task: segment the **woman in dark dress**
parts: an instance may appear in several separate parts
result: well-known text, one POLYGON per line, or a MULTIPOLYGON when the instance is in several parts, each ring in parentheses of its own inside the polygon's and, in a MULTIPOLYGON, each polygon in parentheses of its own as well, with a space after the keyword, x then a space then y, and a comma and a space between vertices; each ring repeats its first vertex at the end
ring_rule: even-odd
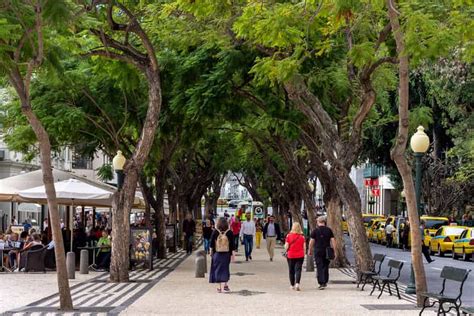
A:
POLYGON ((210 241, 211 251, 211 256, 212 260, 211 265, 209 280, 210 283, 219 283, 219 288, 216 289, 218 293, 226 292, 226 293, 231 291, 227 284, 230 278, 230 262, 234 260, 234 255, 233 251, 234 247, 234 240, 232 231, 229 228, 229 224, 225 218, 219 218, 215 229, 212 233, 210 241), (227 242, 222 242, 223 235, 221 238, 221 242, 217 241, 221 233, 227 237, 227 242), (223 244, 229 246, 222 249, 223 244), (224 283, 224 287, 222 289, 222 283, 224 283))

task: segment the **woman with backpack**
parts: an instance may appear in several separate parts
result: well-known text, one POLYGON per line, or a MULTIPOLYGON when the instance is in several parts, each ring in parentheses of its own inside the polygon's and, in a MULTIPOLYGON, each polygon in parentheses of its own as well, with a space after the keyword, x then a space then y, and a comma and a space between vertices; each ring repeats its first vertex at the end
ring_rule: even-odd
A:
POLYGON ((211 283, 219 283, 219 287, 216 292, 220 293, 224 292, 227 293, 231 291, 227 283, 230 278, 230 262, 233 261, 234 255, 233 251, 234 249, 234 243, 233 232, 229 229, 229 225, 226 219, 221 217, 218 221, 215 229, 212 233, 210 242, 211 246, 211 259, 212 257, 209 281, 211 283), (222 287, 222 283, 224 283, 224 287, 222 287))
POLYGON ((306 251, 306 244, 304 235, 301 226, 298 222, 294 222, 292 226, 290 233, 286 236, 285 247, 287 260, 289 269, 290 289, 300 291, 300 282, 303 262, 306 251))

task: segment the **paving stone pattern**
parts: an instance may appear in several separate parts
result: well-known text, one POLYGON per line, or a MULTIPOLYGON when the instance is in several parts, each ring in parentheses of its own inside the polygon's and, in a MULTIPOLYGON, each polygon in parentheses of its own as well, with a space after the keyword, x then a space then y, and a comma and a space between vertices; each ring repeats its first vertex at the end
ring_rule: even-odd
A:
POLYGON ((51 315, 112 315, 117 314, 135 301, 179 265, 187 256, 185 251, 180 251, 176 253, 170 254, 168 259, 155 259, 153 264, 154 270, 136 270, 130 272, 130 283, 110 283, 107 281, 108 277, 108 273, 102 273, 98 277, 71 287, 71 294, 73 299, 75 311, 66 313, 58 312, 59 302, 59 297, 57 293, 39 300, 20 308, 5 312, 4 314, 9 316, 32 315, 36 316, 51 315))

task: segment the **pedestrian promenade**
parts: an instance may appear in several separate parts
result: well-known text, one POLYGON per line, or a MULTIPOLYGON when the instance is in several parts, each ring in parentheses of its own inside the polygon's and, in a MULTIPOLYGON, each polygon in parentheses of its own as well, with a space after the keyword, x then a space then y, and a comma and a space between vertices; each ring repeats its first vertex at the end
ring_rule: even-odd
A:
MULTIPOLYGON (((76 272, 76 277, 83 282, 71 281, 71 293, 75 310, 75 313, 65 313, 65 315, 97 315, 118 314, 121 310, 135 301, 176 268, 186 256, 184 250, 176 253, 170 253, 167 259, 154 259, 154 267, 153 271, 145 270, 137 270, 130 272, 130 283, 108 283, 108 273, 97 273, 93 272, 87 275, 81 275, 76 272)), ((31 273, 25 274, 19 273, 0 276, 5 277, 10 286, 0 288, 0 315, 13 315, 17 316, 24 315, 58 315, 59 299, 57 292, 56 276, 52 273, 42 274, 31 273), (18 283, 19 279, 25 283, 18 283)))
MULTIPOLYGON (((386 292, 379 300, 375 296, 369 296, 370 291, 358 291, 348 270, 330 269, 330 282, 326 290, 318 290, 316 285, 315 272, 303 272, 301 287, 301 293, 289 289, 288 270, 285 258, 281 256, 283 249, 279 247, 273 262, 270 262, 265 249, 254 249, 253 261, 246 262, 241 249, 235 263, 231 264, 231 279, 229 285, 233 292, 220 294, 216 292, 216 285, 208 283, 207 274, 205 279, 194 277, 194 256, 188 258, 172 273, 156 285, 139 299, 124 310, 120 315, 282 315, 418 315, 419 311, 412 302, 391 297, 386 292)), ((435 314, 428 310, 427 315, 435 314)))

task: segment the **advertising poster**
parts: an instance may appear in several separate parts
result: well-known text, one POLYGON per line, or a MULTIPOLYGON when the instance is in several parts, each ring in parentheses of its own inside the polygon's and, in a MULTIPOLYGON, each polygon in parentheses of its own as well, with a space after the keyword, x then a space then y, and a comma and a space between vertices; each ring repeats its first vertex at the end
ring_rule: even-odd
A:
POLYGON ((143 267, 148 268, 151 270, 153 269, 152 260, 152 238, 151 229, 145 228, 131 228, 130 239, 131 237, 131 253, 130 251, 131 260, 135 261, 139 267, 143 263, 143 267))

